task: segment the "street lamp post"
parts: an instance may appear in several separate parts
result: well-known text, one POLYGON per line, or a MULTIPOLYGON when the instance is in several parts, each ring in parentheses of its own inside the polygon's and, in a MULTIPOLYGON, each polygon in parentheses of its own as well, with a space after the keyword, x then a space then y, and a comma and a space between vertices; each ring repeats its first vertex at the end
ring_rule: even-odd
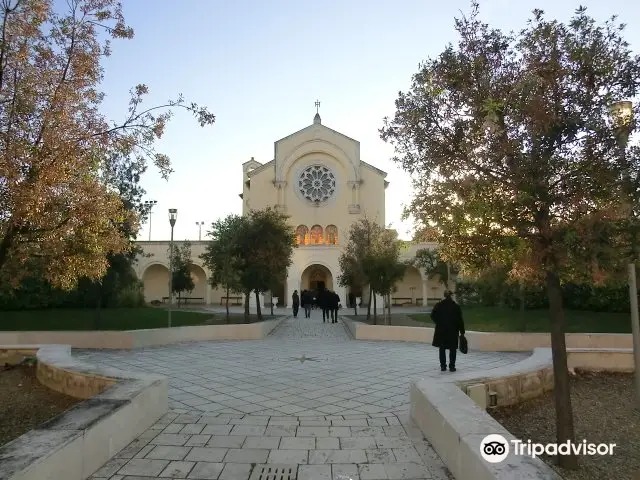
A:
POLYGON ((174 228, 177 218, 177 209, 169 209, 169 220, 171 228, 170 245, 170 255, 169 262, 170 266, 169 271, 169 297, 168 320, 168 328, 171 328, 171 313, 172 309, 173 287, 173 252, 174 254, 173 246, 174 228))
MULTIPOLYGON (((637 275, 635 259, 628 265, 629 285, 630 302, 632 329, 634 360, 636 399, 635 397, 635 407, 640 410, 640 321, 638 307, 637 284, 637 275)), ((632 101, 617 101, 611 107, 611 112, 614 119, 614 129, 617 141, 623 155, 626 155, 626 149, 628 142, 633 114, 632 101)), ((633 238, 633 250, 635 253, 635 238, 633 238)))
POLYGON ((204 225, 204 221, 199 221, 201 222, 196 222, 196 224, 199 228, 199 236, 198 240, 201 241, 201 234, 202 226, 204 225))
POLYGON ((149 241, 151 241, 151 225, 152 209, 157 203, 157 201, 153 200, 148 200, 144 202, 144 206, 145 206, 148 212, 149 218, 149 241))

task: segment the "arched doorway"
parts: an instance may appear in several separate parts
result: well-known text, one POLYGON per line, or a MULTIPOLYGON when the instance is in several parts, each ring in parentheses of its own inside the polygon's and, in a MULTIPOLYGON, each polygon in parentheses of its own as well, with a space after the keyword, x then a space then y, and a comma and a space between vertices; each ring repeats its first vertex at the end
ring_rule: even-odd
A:
POLYGON ((302 272, 300 286, 301 290, 311 290, 316 291, 325 288, 330 290, 334 290, 334 284, 333 277, 329 269, 323 265, 317 264, 313 264, 308 267, 302 272))
POLYGON ((168 292, 169 288, 168 284, 169 280, 169 271, 167 267, 161 264, 152 264, 144 270, 142 277, 145 301, 148 303, 155 301, 162 302, 163 298, 168 296, 168 292))

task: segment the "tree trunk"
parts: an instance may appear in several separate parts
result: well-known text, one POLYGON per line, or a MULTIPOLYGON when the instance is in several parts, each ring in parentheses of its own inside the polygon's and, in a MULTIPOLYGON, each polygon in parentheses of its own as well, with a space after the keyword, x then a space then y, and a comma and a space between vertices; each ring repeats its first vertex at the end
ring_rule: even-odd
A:
POLYGON ((377 325, 377 302, 375 294, 375 291, 372 290, 371 293, 373 297, 373 311, 374 309, 373 316, 374 320, 372 324, 377 325))
POLYGON ((369 295, 369 299, 367 309, 367 320, 370 320, 371 314, 371 306, 373 298, 372 299, 373 293, 373 291, 371 286, 370 284, 369 295))
POLYGON ((262 321, 263 318, 262 317, 261 309, 259 295, 259 293, 256 289, 255 291, 256 303, 257 313, 257 317, 258 321, 262 321))
POLYGON ((525 300, 524 283, 520 280, 519 287, 519 299, 520 315, 521 331, 525 332, 527 327, 525 317, 525 300))
POLYGON ((101 282, 96 282, 96 299, 95 324, 95 330, 100 330, 101 326, 101 301, 102 297, 101 292, 101 282))
POLYGON ((271 309, 270 307, 271 313, 272 318, 274 315, 274 300, 273 302, 274 297, 273 296, 273 292, 271 292, 271 309))
POLYGON ((2 271, 2 267, 6 262, 8 258, 9 254, 9 248, 13 245, 13 241, 16 235, 16 229, 10 226, 4 236, 0 242, 0 272, 2 271))
POLYGON ((387 297, 387 307, 388 317, 388 321, 387 325, 391 325, 391 321, 390 323, 391 317, 391 294, 388 294, 387 297))
POLYGON ((244 314, 244 319, 245 323, 249 323, 250 312, 249 305, 249 299, 251 292, 249 291, 245 293, 244 314))
MULTIPOLYGON (((571 402, 565 335, 565 319, 563 309, 561 288, 559 278, 555 271, 547 271, 547 292, 549 301, 551 320, 551 344, 553 361, 554 383, 554 395, 556 415, 556 423, 557 443, 560 444, 569 441, 573 443, 575 439, 572 407, 571 402)), ((573 454, 558 456, 558 464, 563 468, 575 470, 578 466, 577 456, 573 454)))
POLYGON ((229 301, 230 288, 227 285, 226 292, 226 300, 225 304, 226 308, 226 322, 229 323, 230 323, 229 301))

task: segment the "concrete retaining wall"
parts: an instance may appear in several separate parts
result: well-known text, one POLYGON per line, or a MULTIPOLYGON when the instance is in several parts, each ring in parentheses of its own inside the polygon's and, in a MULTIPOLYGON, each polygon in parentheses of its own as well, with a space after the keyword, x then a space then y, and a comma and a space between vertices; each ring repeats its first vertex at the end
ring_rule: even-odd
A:
MULTIPOLYGON (((71 357, 69 345, 45 345, 41 346, 18 346, 23 352, 37 351, 38 364, 46 365, 47 371, 54 372, 58 391, 84 398, 88 393, 87 388, 77 389, 77 379, 94 377, 98 379, 92 386, 102 391, 0 448, 0 478, 10 480, 37 480, 50 479, 85 480, 118 452, 151 426, 167 411, 168 405, 167 393, 168 383, 166 378, 154 375, 140 374, 90 365, 71 357), (101 379, 109 380, 111 385, 101 385, 101 379), (69 378, 69 382, 59 380, 69 378)), ((13 346, 1 346, 0 351, 9 351, 13 346)))
MULTIPOLYGON (((513 449, 502 463, 492 464, 484 460, 480 453, 481 442, 487 434, 501 434, 508 442, 517 439, 486 412, 487 406, 511 405, 537 396, 553 388, 552 356, 550 348, 536 348, 531 356, 521 362, 490 371, 488 376, 479 379, 474 373, 464 376, 456 383, 446 383, 422 380, 411 385, 411 416, 453 474, 457 480, 510 480, 514 478, 550 480, 561 480, 559 476, 541 460, 513 455, 513 449)), ((569 367, 607 371, 633 371, 633 349, 569 349, 568 353, 569 367)))
MULTIPOLYGON (((551 347, 550 333, 491 332, 483 332, 467 331, 466 335, 470 349, 478 351, 532 351, 536 348, 551 347)), ((403 341, 409 342, 432 343, 434 329, 430 327, 410 327, 375 325, 370 325, 344 318, 343 320, 351 330, 356 340, 364 340, 403 341)), ((632 334, 598 333, 567 333, 566 337, 567 347, 579 349, 597 348, 618 349, 625 349, 632 348, 632 334)))
POLYGON ((222 340, 255 340, 265 338, 284 318, 249 324, 234 324, 178 327, 140 330, 116 331, 7 331, 0 332, 0 345, 28 345, 59 344, 70 345, 74 348, 101 349, 127 349, 166 345, 175 343, 188 342, 222 340))
POLYGON ((410 394, 411 400, 411 416, 453 475, 458 480, 512 480, 516 478, 531 480, 562 480, 543 460, 514 455, 512 449, 505 460, 494 464, 486 462, 480 454, 480 446, 484 437, 490 434, 500 434, 509 442, 516 438, 459 389, 455 384, 429 381, 420 381, 412 385, 410 394))

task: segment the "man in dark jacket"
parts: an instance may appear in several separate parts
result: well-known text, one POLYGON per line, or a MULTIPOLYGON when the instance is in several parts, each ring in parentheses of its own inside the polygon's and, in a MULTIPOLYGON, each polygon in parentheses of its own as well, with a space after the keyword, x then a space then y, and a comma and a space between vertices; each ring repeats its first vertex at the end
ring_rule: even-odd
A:
POLYGON ((331 316, 333 323, 337 323, 338 311, 339 309, 340 299, 339 295, 335 292, 331 292, 331 316))
POLYGON ((294 292, 292 296, 292 300, 293 312, 294 318, 297 318, 297 316, 300 304, 300 300, 297 289, 296 291, 295 289, 294 292))
POLYGON ((323 316, 323 323, 330 320, 330 295, 327 289, 319 289, 317 296, 317 301, 318 307, 322 310, 323 316))
POLYGON ((435 324, 435 329, 432 346, 439 347, 439 355, 441 371, 446 371, 446 350, 449 350, 449 368, 451 372, 456 372, 455 366, 459 337, 465 333, 464 323, 460 306, 452 299, 452 292, 445 290, 445 298, 435 305, 431 313, 431 317, 435 324))
POLYGON ((301 300, 301 305, 305 312, 305 318, 309 318, 310 317, 311 305, 312 301, 311 294, 308 290, 304 290, 302 293, 301 300))

